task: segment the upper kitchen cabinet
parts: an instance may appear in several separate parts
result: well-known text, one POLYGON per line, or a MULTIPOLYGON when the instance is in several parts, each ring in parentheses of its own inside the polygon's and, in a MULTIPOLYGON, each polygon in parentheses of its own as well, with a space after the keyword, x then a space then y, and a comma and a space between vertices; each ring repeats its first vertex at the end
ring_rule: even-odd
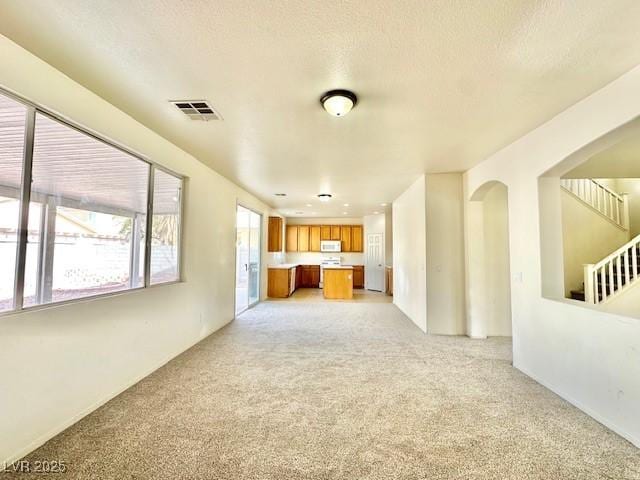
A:
POLYGON ((291 252, 298 252, 298 226, 294 225, 286 225, 286 251, 291 252))
MULTIPOLYGON (((286 252, 321 252, 320 243, 324 240, 336 240, 341 241, 341 252, 363 252, 363 229, 362 225, 287 225, 286 230, 286 252)), ((268 240, 271 242, 271 235, 268 240)))
POLYGON ((271 217, 271 215, 268 219, 268 252, 282 252, 283 223, 283 219, 280 217, 271 217))
POLYGON ((310 249, 310 227, 307 225, 299 225, 298 228, 298 252, 308 252, 310 249))
POLYGON ((363 229, 362 225, 353 225, 351 231, 352 236, 351 239, 351 252, 364 252, 363 245, 363 229))
POLYGON ((341 225, 341 252, 352 252, 352 227, 347 225, 341 225))
POLYGON ((321 226, 317 225, 310 226, 309 250, 313 252, 320 252, 321 230, 321 226))

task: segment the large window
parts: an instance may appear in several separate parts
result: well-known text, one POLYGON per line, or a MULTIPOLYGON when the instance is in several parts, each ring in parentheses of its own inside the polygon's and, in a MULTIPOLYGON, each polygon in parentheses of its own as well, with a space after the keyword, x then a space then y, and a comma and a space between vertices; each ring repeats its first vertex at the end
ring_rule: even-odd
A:
POLYGON ((55 119, 37 109, 0 94, 0 312, 130 289, 179 280, 179 267, 182 179, 116 147, 55 119), (150 236, 146 235, 148 210, 153 211, 150 236))
POLYGON ((182 182, 178 178, 159 169, 155 169, 153 187, 153 207, 150 264, 150 282, 154 284, 177 280, 179 275, 179 251, 180 211, 182 182))
POLYGON ((0 95, 0 265, 2 269, 0 273, 0 312, 14 309, 15 266, 17 246, 19 215, 19 194, 21 181, 27 108, 23 105, 8 98, 0 95))

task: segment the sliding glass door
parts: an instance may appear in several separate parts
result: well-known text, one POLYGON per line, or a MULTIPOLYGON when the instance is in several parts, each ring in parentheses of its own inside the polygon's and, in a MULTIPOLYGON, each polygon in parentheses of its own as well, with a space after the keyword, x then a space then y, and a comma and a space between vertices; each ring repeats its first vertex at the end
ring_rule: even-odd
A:
POLYGON ((236 301, 235 308, 237 315, 259 301, 260 277, 260 260, 262 216, 238 204, 237 209, 236 254, 236 301))

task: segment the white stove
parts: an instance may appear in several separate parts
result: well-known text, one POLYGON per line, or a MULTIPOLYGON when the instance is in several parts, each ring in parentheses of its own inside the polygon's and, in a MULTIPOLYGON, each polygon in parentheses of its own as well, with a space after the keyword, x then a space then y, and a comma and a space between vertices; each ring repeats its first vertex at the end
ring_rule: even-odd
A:
POLYGON ((327 257, 324 257, 320 263, 320 278, 319 287, 323 289, 323 271, 325 266, 340 266, 341 264, 341 257, 336 257, 331 256, 327 257))

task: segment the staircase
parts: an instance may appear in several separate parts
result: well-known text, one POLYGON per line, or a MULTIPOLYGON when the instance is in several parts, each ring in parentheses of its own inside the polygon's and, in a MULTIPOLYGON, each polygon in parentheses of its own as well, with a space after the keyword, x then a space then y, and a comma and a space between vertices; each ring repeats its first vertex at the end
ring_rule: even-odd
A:
POLYGON ((624 229, 628 229, 628 205, 627 196, 618 194, 596 180, 580 178, 582 179, 561 179, 560 182, 562 188, 576 197, 589 207, 619 227, 624 229))
POLYGON ((639 235, 602 260, 595 264, 585 264, 583 290, 577 291, 571 291, 571 298, 593 304, 605 303, 609 300, 640 281, 640 235, 639 235))
MULTIPOLYGON (((595 264, 584 264, 583 290, 571 290, 571 298, 593 304, 604 303, 631 286, 640 279, 640 235, 595 264)), ((629 212, 627 194, 618 194, 596 180, 592 179, 561 179, 561 187, 576 197, 584 204, 601 215, 621 229, 629 230, 629 212)))

